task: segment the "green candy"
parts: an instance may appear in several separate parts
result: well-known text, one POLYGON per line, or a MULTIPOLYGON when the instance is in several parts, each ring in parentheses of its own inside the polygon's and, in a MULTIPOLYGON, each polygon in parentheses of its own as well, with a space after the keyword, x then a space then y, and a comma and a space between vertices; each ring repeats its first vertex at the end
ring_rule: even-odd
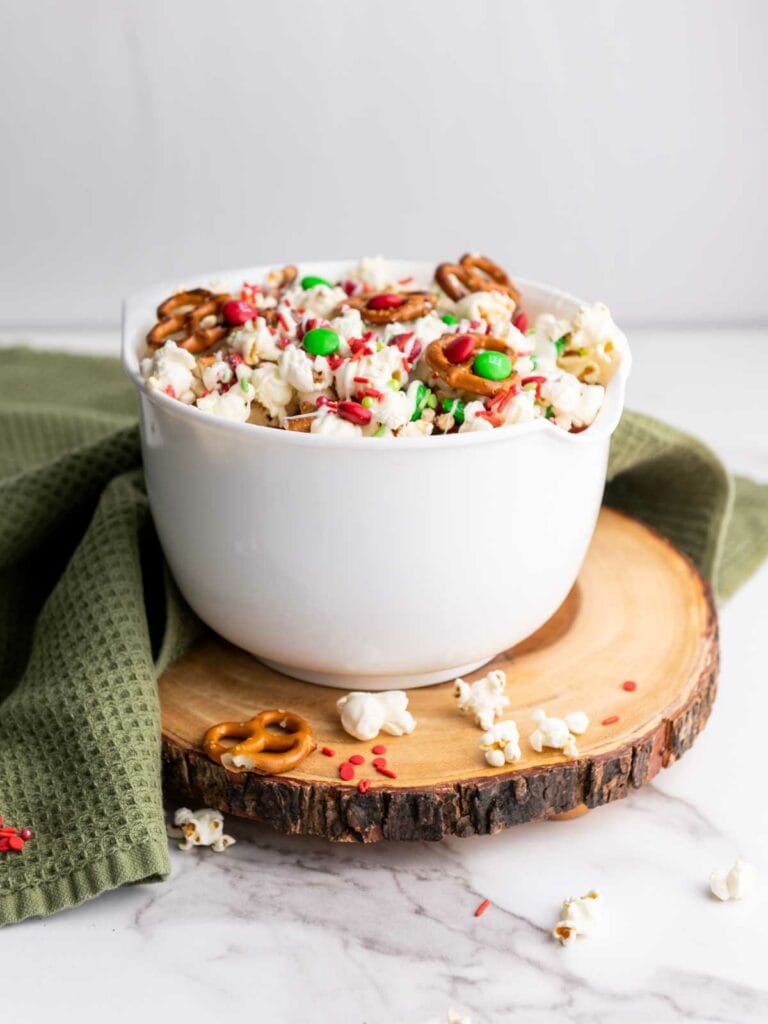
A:
POLYGON ((331 289, 334 286, 328 280, 319 276, 309 275, 302 278, 300 284, 302 289, 306 291, 319 286, 323 286, 331 289))
POLYGON ((490 350, 478 352, 473 363, 473 370, 476 375, 482 378, 496 381, 505 380, 512 374, 512 364, 510 359, 505 353, 490 350))
POLYGON ((415 409, 411 419, 413 421, 420 419, 425 408, 429 406, 433 408, 436 403, 436 398, 429 388, 420 383, 417 389, 416 394, 415 409))
POLYGON ((458 318, 454 315, 450 313, 447 313, 441 317, 441 318, 444 323, 450 325, 454 325, 458 323, 458 318))
POLYGON ((327 356, 336 352, 339 348, 340 342, 337 332, 329 328, 319 327, 309 331, 304 335, 303 344, 306 351, 313 355, 320 356, 327 356))
POLYGON ((442 400, 441 407, 443 412, 452 415, 456 423, 460 425, 464 422, 464 403, 456 399, 449 399, 447 398, 442 400))

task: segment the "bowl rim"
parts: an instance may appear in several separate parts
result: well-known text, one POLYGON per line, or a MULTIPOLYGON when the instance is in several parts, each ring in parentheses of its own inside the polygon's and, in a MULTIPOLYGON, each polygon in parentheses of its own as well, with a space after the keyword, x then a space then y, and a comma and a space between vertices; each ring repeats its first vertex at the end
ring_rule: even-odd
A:
MULTIPOLYGON (((607 440, 617 427, 623 411, 626 388, 632 365, 631 349, 627 341, 621 343, 621 362, 607 387, 603 404, 594 422, 584 431, 574 434, 559 428, 542 417, 523 423, 506 425, 485 431, 415 437, 358 437, 310 434, 224 419, 148 388, 141 374, 139 349, 144 343, 145 329, 139 329, 139 323, 146 325, 148 311, 154 316, 156 306, 169 294, 184 287, 199 287, 206 281, 221 288, 227 279, 246 280, 253 277, 260 278, 280 264, 270 263, 186 276, 185 281, 197 283, 159 283, 133 293, 124 300, 122 320, 121 364, 141 395, 161 410, 183 420, 192 417, 191 421, 228 434, 239 433, 257 440, 271 437, 274 443, 300 447, 305 445, 359 450, 412 451, 426 448, 434 451, 469 445, 501 443, 542 431, 558 443, 588 445, 607 440)), ((584 301, 554 286, 514 275, 513 279, 524 297, 526 292, 537 292, 548 297, 554 305, 576 307, 587 305, 584 301)), ((305 273, 339 273, 329 268, 356 265, 360 259, 296 261, 305 273)), ((429 261, 386 259, 399 273, 431 271, 436 265, 429 261)))

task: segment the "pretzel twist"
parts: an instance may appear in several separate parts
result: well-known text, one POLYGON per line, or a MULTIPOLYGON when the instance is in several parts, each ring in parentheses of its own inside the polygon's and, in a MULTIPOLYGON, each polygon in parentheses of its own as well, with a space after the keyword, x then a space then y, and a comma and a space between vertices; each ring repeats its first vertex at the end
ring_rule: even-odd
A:
POLYGON ((223 722, 208 728, 203 740, 203 746, 208 757, 234 772, 250 770, 262 774, 278 774, 291 770, 309 755, 317 746, 312 729, 308 722, 296 713, 279 709, 265 710, 246 722, 223 722), (270 731, 268 727, 275 724, 280 725, 284 732, 278 733, 270 731), (237 741, 231 746, 221 741, 232 738, 237 741), (235 758, 242 759, 241 763, 235 763, 235 758))
POLYGON ((147 343, 158 347, 174 336, 178 346, 196 354, 203 352, 224 338, 229 330, 223 323, 222 307, 232 297, 227 294, 216 294, 201 288, 176 293, 160 304, 157 309, 158 321, 147 335, 147 343), (213 323, 206 322, 209 317, 215 318, 213 323))
POLYGON ((298 268, 294 265, 287 265, 282 268, 269 272, 266 277, 266 284, 269 289, 275 291, 278 295, 294 283, 298 275, 298 268))
POLYGON ((435 280, 446 295, 456 302, 468 293, 484 291, 497 291, 509 295, 517 305, 520 301, 520 293, 504 269, 488 258, 480 255, 464 254, 458 264, 444 263, 439 264, 435 272, 435 280))
POLYGON ((346 308, 353 308, 359 310, 364 321, 371 325, 383 325, 395 322, 409 322, 425 315, 435 309, 438 297, 433 293, 422 291, 399 292, 395 291, 383 291, 385 292, 367 293, 347 298, 334 312, 332 316, 337 316, 346 308), (403 300, 399 304, 380 309, 369 307, 372 301, 380 300, 383 295, 403 300))
POLYGON ((462 334, 453 334, 445 335, 434 341, 426 348, 425 357, 428 365, 439 378, 452 389, 487 397, 491 397, 510 388, 512 378, 501 380, 492 380, 481 377, 474 373, 472 368, 475 357, 479 351, 490 350, 505 353, 514 361, 517 352, 503 340, 483 334, 469 332, 462 334), (445 348, 457 339, 470 337, 475 344, 471 353, 462 363, 453 363, 446 357, 445 348))

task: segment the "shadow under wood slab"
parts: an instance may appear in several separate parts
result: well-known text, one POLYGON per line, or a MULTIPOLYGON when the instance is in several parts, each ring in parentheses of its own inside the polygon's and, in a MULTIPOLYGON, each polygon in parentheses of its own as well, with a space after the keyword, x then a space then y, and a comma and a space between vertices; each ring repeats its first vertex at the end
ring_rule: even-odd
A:
POLYGON ((435 840, 447 835, 491 834, 510 826, 616 800, 650 780, 689 748, 707 720, 716 692, 718 669, 717 620, 709 588, 689 561, 656 533, 629 517, 604 508, 578 582, 556 615, 534 635, 467 679, 477 679, 492 667, 507 671, 510 713, 520 729, 523 760, 501 769, 488 768, 478 747, 482 732, 455 708, 452 682, 410 691, 410 707, 419 725, 410 737, 384 736, 368 743, 356 742, 341 729, 335 704, 341 691, 293 680, 265 667, 248 654, 215 637, 203 641, 167 670, 158 683, 162 715, 164 787, 172 806, 210 806, 241 817, 264 821, 284 833, 322 836, 335 841, 435 840), (268 777, 251 773, 233 774, 206 758, 200 743, 208 726, 224 720, 243 720, 274 706, 298 712, 314 726, 319 748, 291 773, 268 777), (535 754, 528 742, 532 711, 540 706, 556 717, 581 709, 589 715, 591 726, 578 740, 579 758, 568 761, 558 750, 535 754), (388 764, 398 775, 394 781, 377 774, 370 763, 373 743, 386 744, 388 764), (356 752, 367 758, 351 783, 338 778, 338 764, 356 752), (355 786, 360 778, 371 778, 370 790, 362 795, 355 786), (336 750, 333 759, 319 753, 323 744, 336 750), (638 683, 633 693, 621 688, 626 679, 638 683), (615 724, 600 724, 618 714, 615 724))

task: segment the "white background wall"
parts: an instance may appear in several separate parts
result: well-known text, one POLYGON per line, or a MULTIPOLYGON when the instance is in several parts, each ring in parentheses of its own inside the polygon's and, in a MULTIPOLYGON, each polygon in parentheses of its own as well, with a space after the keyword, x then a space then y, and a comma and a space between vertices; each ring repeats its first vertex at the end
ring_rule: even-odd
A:
POLYGON ((70 0, 66 3, 27 1, 0 7, 0 325, 115 322, 122 294, 153 281, 241 263, 367 253, 450 259, 467 248, 486 251, 519 273, 551 281, 587 298, 604 298, 625 323, 765 321, 768 317, 766 181, 768 177, 768 4, 762 0, 582 0, 484 0, 274 0, 270 4, 243 0, 70 0))

